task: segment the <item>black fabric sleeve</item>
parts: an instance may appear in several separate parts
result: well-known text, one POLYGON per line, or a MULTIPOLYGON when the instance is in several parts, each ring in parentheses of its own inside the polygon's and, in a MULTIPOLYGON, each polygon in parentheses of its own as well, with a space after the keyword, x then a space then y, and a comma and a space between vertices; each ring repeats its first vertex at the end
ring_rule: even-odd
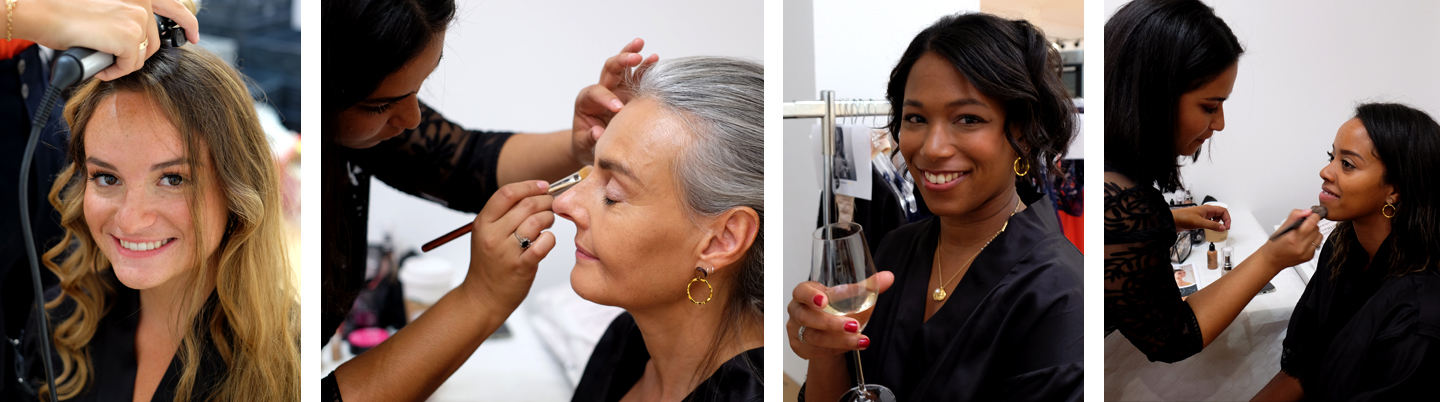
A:
POLYGON ((1417 400, 1417 396, 1425 395, 1434 396, 1433 381, 1440 377, 1440 339, 1425 335, 1392 333, 1393 337, 1377 339, 1355 371, 1358 375, 1351 394, 1345 397, 1351 400, 1382 401, 1417 400))
MULTIPOLYGON (((1317 269, 1294 307, 1287 327, 1286 336, 1282 342, 1281 371, 1303 383, 1309 379, 1311 372, 1318 367, 1320 356, 1324 351, 1310 351, 1306 346, 1310 339, 1306 336, 1316 336, 1319 331, 1319 308, 1321 288, 1329 286, 1330 280, 1330 269, 1317 269)), ((1317 267, 1327 267, 1333 251, 1331 242, 1327 241, 1317 262, 1317 267)))
POLYGON ((477 214, 499 186, 496 177, 496 169, 501 149, 513 133, 467 130, 447 120, 436 111, 421 102, 421 123, 414 129, 408 130, 371 148, 351 151, 350 160, 387 184, 404 192, 436 202, 449 208, 477 214))
POLYGON ((1112 181, 1108 174, 1104 189, 1105 271, 1105 287, 1106 327, 1117 329, 1152 361, 1177 362, 1199 352, 1204 346, 1198 322, 1191 307, 1181 299, 1169 260, 1169 250, 1176 238, 1176 228, 1167 204, 1158 190, 1147 186, 1126 186, 1112 181))

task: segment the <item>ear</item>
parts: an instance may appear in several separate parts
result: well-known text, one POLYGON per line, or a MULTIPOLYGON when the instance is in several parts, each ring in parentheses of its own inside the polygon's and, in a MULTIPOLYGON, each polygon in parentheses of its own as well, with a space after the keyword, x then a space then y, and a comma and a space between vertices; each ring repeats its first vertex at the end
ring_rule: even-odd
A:
POLYGON ((700 242, 699 259, 704 268, 722 269, 733 265, 741 260, 752 245, 760 228, 758 214, 752 209, 748 207, 734 207, 705 223, 709 233, 700 242))
POLYGON ((1392 184, 1386 184, 1385 186, 1387 187, 1388 193, 1385 199, 1387 203, 1392 204, 1396 204, 1400 201, 1400 197, 1399 193, 1395 190, 1395 186, 1392 184))

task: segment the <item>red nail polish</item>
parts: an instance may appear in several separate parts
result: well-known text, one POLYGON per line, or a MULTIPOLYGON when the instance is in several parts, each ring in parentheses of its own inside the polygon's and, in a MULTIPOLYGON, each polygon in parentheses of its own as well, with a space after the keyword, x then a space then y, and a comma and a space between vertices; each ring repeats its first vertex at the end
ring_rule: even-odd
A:
POLYGON ((860 349, 864 349, 868 347, 871 341, 867 338, 863 338, 858 341, 858 345, 860 349))
MULTIPOLYGON (((844 326, 845 331, 852 333, 858 333, 858 323, 853 321, 851 322, 847 322, 844 326)), ((864 341, 867 342, 869 341, 864 341)))
POLYGON ((813 299, 814 304, 818 307, 823 307, 824 296, 822 295, 816 295, 813 299))

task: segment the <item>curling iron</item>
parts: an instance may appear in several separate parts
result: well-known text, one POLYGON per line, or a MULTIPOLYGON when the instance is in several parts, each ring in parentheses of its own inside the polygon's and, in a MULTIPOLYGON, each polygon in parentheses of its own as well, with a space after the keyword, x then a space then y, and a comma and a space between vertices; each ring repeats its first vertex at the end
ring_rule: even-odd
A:
MULTIPOLYGON (((55 59, 50 82, 32 122, 31 131, 23 155, 18 189, 21 226, 26 253, 29 259, 35 303, 41 328, 45 333, 40 337, 42 346, 42 360, 52 401, 57 400, 55 392, 56 385, 51 357, 51 332, 44 306, 45 301, 40 277, 39 264, 30 219, 28 188, 31 164, 41 130, 49 120, 50 114, 62 93, 71 86, 92 77, 97 73, 113 64, 115 59, 113 55, 86 48, 75 47, 65 51, 55 59)), ((184 29, 168 18, 156 15, 161 42, 159 46, 181 47, 185 41, 184 29)))

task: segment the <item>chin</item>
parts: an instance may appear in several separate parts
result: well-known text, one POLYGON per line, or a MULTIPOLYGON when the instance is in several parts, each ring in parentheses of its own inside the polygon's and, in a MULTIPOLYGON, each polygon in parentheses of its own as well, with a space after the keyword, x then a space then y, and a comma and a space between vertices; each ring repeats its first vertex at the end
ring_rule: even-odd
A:
POLYGON ((605 286, 604 281, 598 273, 598 267, 589 266, 589 264, 577 263, 571 273, 571 279, 572 289, 582 298, 593 303, 610 306, 615 305, 605 290, 610 287, 605 286))
POLYGON ((126 287, 137 290, 143 290, 153 288, 168 282, 174 275, 166 275, 166 269, 158 267, 144 267, 132 264, 111 264, 118 280, 126 287))

